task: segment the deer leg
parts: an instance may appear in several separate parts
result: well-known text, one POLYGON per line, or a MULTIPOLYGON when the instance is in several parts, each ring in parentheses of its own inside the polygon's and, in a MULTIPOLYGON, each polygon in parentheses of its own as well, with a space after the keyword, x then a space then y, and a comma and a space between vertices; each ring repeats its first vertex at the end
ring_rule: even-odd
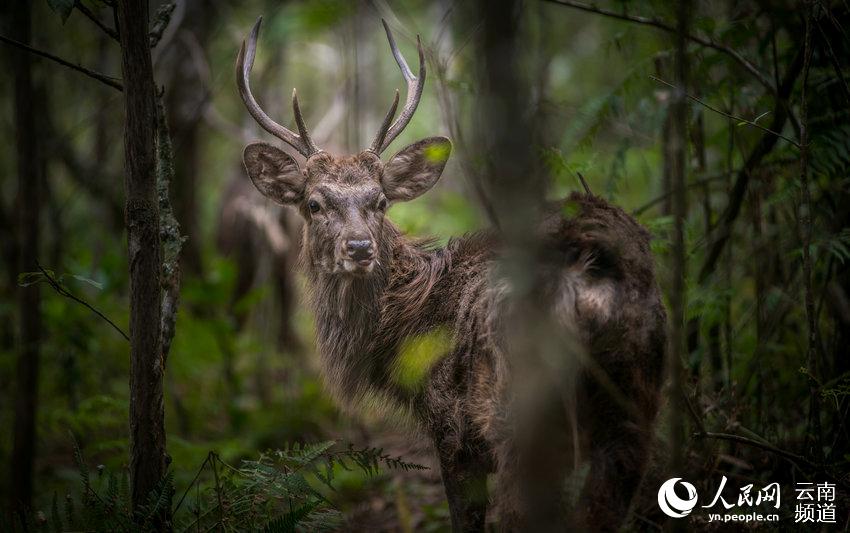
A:
POLYGON ((632 499, 641 482, 649 455, 649 437, 648 432, 619 409, 612 409, 609 402, 607 409, 596 410, 596 421, 591 423, 591 463, 589 472, 577 511, 578 523, 583 527, 597 531, 616 531, 622 524, 628 513, 632 499))
POLYGON ((465 451, 454 453, 440 453, 441 473, 451 516, 452 530, 456 532, 484 532, 487 504, 487 468, 485 463, 473 456, 473 452, 465 451))

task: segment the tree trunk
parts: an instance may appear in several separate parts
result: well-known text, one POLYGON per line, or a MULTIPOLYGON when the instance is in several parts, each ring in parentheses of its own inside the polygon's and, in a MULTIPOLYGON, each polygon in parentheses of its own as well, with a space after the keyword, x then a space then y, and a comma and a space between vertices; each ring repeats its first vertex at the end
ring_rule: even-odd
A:
POLYGON ((166 464, 163 393, 164 364, 160 344, 161 286, 160 281, 161 257, 158 203, 156 184, 156 162, 155 139, 156 115, 155 88, 148 39, 148 3, 144 0, 121 0, 118 4, 118 23, 120 28, 122 55, 122 68, 125 96, 125 173, 126 215, 130 285, 130 340, 131 344, 130 395, 130 467, 132 508, 137 511, 152 490, 156 489, 165 472, 166 464))
POLYGON ((671 433, 671 472, 681 472, 684 465, 683 449, 685 433, 683 416, 685 395, 683 383, 683 358, 685 354, 686 278, 687 267, 686 258, 685 227, 687 214, 686 171, 687 151, 687 122, 688 110, 684 91, 688 84, 687 34, 690 14, 689 2, 682 0, 677 11, 677 25, 675 67, 675 85, 670 110, 670 157, 665 160, 671 167, 669 171, 672 189, 672 208, 674 217, 672 283, 670 298, 671 315, 670 342, 668 369, 672 386, 671 433))
MULTIPOLYGON (((21 511, 29 509, 32 501, 37 405, 37 394, 41 333, 40 294, 38 285, 18 289, 19 335, 16 382, 13 448, 11 459, 11 493, 15 499, 14 506, 21 511)), ((35 113, 39 110, 33 101, 33 87, 30 57, 23 51, 15 50, 13 56, 17 167, 19 187, 18 196, 17 225, 20 232, 18 236, 18 272, 37 271, 40 225, 40 187, 38 141, 35 113)), ((18 41, 29 44, 31 35, 29 2, 13 2, 11 11, 12 27, 18 41)))
POLYGON ((800 180, 802 192, 801 204, 798 217, 803 251, 802 258, 805 312, 807 320, 808 343, 805 363, 809 378, 809 423, 806 442, 811 446, 811 452, 819 461, 823 456, 822 436, 820 423, 818 346, 819 342, 817 319, 815 313, 812 279, 812 261, 810 251, 812 239, 812 203, 809 182, 809 160, 810 156, 809 141, 808 106, 808 79, 812 53, 812 6, 806 1, 806 10, 803 72, 801 86, 800 119, 800 180))
MULTIPOLYGON (((478 1, 475 13, 470 9, 468 23, 481 24, 475 57, 479 58, 476 100, 475 153, 484 154, 482 179, 483 191, 482 204, 492 203, 505 245, 499 268, 499 276, 511 286, 510 317, 504 320, 513 383, 524 385, 510 388, 511 403, 508 418, 513 437, 511 445, 496 452, 511 457, 515 466, 503 468, 497 477, 500 530, 544 531, 564 519, 559 490, 566 476, 567 425, 562 407, 565 397, 570 398, 574 388, 566 382, 576 374, 561 362, 576 359, 563 354, 576 353, 572 339, 555 325, 550 312, 551 302, 545 291, 536 229, 548 182, 546 173, 533 151, 540 143, 544 125, 533 121, 534 114, 516 112, 527 108, 532 100, 530 84, 521 67, 527 57, 526 37, 522 31, 524 22, 521 2, 502 2, 497 9, 485 1, 478 1)), ((453 480, 463 490, 475 490, 470 480, 453 480)), ((542 92, 536 96, 540 102, 546 97, 542 92)))

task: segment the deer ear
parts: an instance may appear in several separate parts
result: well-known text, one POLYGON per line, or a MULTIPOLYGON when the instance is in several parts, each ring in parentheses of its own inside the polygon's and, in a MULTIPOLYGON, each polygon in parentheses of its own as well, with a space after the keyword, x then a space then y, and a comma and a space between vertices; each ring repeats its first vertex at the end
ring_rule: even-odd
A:
POLYGON ((438 180, 450 155, 452 146, 450 140, 444 137, 430 137, 417 142, 406 147, 394 155, 384 167, 383 183, 384 193, 390 201, 406 201, 416 198, 430 189, 438 180))
POLYGON ((248 174, 256 188, 265 196, 281 204, 293 204, 302 201, 305 186, 306 178, 293 158, 281 150, 267 143, 257 142, 247 146, 243 153, 243 161, 248 174))

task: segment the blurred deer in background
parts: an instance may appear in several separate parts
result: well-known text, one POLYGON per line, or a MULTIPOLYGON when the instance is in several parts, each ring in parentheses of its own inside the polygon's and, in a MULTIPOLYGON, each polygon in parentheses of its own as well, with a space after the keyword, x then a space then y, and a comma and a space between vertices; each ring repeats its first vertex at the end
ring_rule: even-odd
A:
POLYGON ((239 304, 256 284, 266 269, 273 283, 279 309, 278 343, 279 349, 296 353, 301 350, 301 344, 294 329, 294 308, 296 300, 295 274, 302 221, 289 210, 268 205, 242 177, 229 180, 220 210, 216 243, 218 249, 223 255, 232 259, 237 269, 230 311, 236 322, 237 330, 242 330, 247 317, 245 312, 239 310, 239 304))
MULTIPOLYGON (((507 356, 510 341, 505 332, 510 284, 496 277, 502 242, 496 230, 456 238, 443 248, 405 238, 384 215, 390 203, 413 200, 430 189, 440 177, 452 148, 449 139, 432 136, 405 147, 384 163, 379 156, 411 121, 421 97, 426 73, 420 42, 418 76, 412 73, 384 22, 391 50, 407 83, 407 99, 397 119, 398 93, 370 146, 354 156, 333 156, 316 146, 304 122, 294 90, 292 102, 298 134, 273 121, 257 104, 248 85, 260 24, 258 20, 237 58, 238 89, 250 114, 264 128, 307 158, 303 170, 293 158, 270 144, 259 142, 248 145, 243 154, 245 169, 259 192, 279 203, 297 208, 304 220, 301 257, 307 271, 325 382, 337 400, 348 407, 373 398, 390 399, 410 410, 432 440, 438 455, 455 531, 483 531, 487 507, 486 476, 495 472, 500 527, 506 530, 524 529, 530 523, 521 483, 534 461, 523 447, 511 414, 516 360, 507 356), (420 386, 411 387, 398 380, 404 347, 414 339, 442 329, 450 332, 450 346, 435 360, 420 386)), ((583 360, 577 373, 577 420, 572 420, 564 404, 547 407, 558 412, 563 428, 552 428, 552 441, 562 458, 537 470, 555 501, 576 457, 589 457, 590 469, 574 518, 576 526, 613 531, 622 522, 643 475, 648 456, 649 430, 657 409, 665 340, 665 316, 655 279, 648 232, 623 211, 594 196, 575 193, 566 201, 577 209, 567 218, 562 205, 551 207, 539 225, 545 298, 557 323, 574 337, 587 357, 565 352, 564 356, 583 360)))
MULTIPOLYGON (((271 278, 279 309, 278 348, 296 354, 304 348, 294 328, 294 316, 297 299, 296 267, 303 223, 301 218, 292 210, 267 201, 245 178, 242 161, 227 181, 220 209, 216 235, 216 245, 219 252, 233 260, 236 267, 236 279, 230 305, 230 313, 236 321, 237 330, 241 331, 247 318, 246 311, 239 309, 239 304, 260 281, 271 278)), ((327 142, 345 117, 344 90, 339 90, 329 109, 322 115, 315 130, 316 137, 327 142)), ((250 130, 228 121, 210 104, 205 112, 208 123, 228 135, 240 137, 246 144, 251 138, 250 130)))

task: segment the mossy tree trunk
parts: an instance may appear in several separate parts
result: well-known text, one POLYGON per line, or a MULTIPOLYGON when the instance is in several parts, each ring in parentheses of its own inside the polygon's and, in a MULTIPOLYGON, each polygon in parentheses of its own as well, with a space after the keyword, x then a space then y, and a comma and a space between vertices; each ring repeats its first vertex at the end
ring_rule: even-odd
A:
POLYGON ((130 469, 132 506, 136 512, 159 484, 166 470, 166 443, 164 425, 163 383, 164 365, 161 347, 161 252, 158 198, 156 182, 156 97, 148 35, 149 6, 147 0, 121 0, 118 4, 118 23, 121 41, 125 104, 125 176, 126 216, 130 285, 130 469))

